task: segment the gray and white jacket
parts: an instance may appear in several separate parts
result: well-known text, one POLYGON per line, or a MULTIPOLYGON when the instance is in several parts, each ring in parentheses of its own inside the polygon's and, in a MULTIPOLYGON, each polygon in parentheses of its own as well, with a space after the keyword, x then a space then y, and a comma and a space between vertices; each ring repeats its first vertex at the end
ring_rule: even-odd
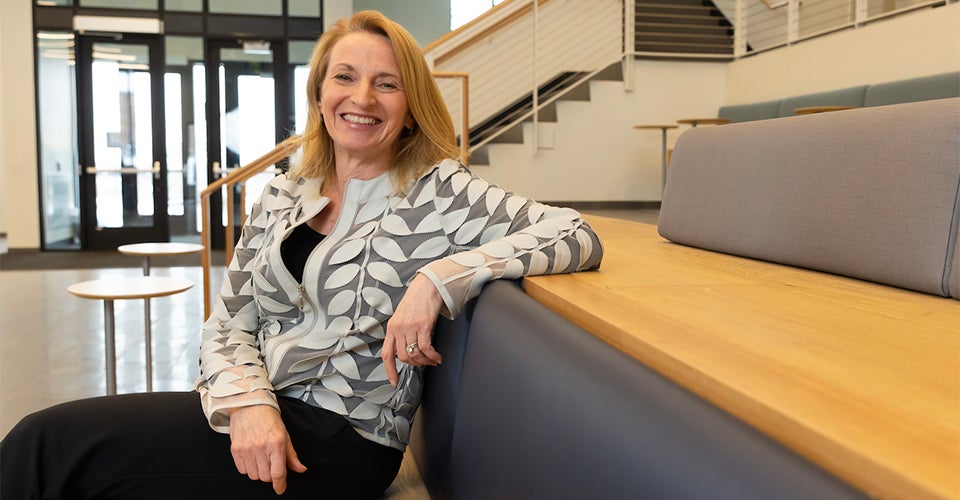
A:
POLYGON ((378 443, 403 450, 408 442, 412 418, 421 397, 421 368, 398 362, 400 380, 396 388, 389 384, 380 355, 386 324, 416 272, 432 280, 444 301, 444 316, 452 317, 491 280, 598 268, 603 250, 596 234, 575 210, 544 205, 501 189, 476 176, 455 161, 445 159, 411 184, 406 195, 398 195, 389 173, 370 180, 352 179, 347 183, 340 215, 332 231, 309 255, 301 284, 296 282, 283 263, 279 244, 298 226, 319 213, 330 200, 319 195, 319 181, 285 175, 272 179, 249 215, 210 316, 204 325, 200 353, 201 374, 196 386, 212 429, 229 433, 228 409, 257 404, 276 406, 276 395, 291 396, 345 416, 360 435, 378 443))

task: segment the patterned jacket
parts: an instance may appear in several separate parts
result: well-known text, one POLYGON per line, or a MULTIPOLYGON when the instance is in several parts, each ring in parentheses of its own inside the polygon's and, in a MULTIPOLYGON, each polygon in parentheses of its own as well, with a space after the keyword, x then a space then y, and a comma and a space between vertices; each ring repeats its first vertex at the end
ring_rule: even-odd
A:
POLYGON ((442 161, 413 183, 405 196, 397 195, 390 173, 371 180, 352 179, 347 183, 340 215, 333 230, 309 255, 301 284, 296 282, 282 262, 279 243, 295 228, 324 209, 329 199, 319 196, 319 180, 278 176, 269 183, 246 222, 210 318, 204 323, 200 353, 201 374, 196 386, 212 429, 229 433, 228 408, 264 403, 276 407, 276 394, 294 397, 345 416, 363 437, 402 450, 408 441, 412 417, 421 397, 421 368, 398 362, 400 381, 395 388, 389 384, 380 355, 386 324, 415 273, 425 274, 437 286, 445 306, 444 316, 452 317, 491 280, 598 268, 603 250, 596 234, 575 210, 548 206, 508 192, 476 176, 452 160, 442 161))

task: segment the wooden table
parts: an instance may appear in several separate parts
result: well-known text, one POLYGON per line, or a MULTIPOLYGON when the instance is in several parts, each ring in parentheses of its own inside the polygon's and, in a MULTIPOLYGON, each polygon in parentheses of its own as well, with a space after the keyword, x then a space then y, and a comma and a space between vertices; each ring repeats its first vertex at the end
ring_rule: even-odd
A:
POLYGON ((634 129, 658 129, 662 131, 662 191, 665 186, 667 165, 667 130, 679 128, 677 125, 668 125, 658 124, 656 125, 638 125, 634 126, 634 129))
MULTIPOLYGON (((144 276, 149 276, 151 268, 151 257, 158 256, 168 256, 201 253, 205 246, 199 244, 170 242, 145 242, 118 246, 118 251, 124 254, 143 257, 142 266, 144 276)), ((144 298, 145 333, 147 375, 146 382, 146 392, 152 392, 152 317, 150 303, 150 298, 144 298)))
POLYGON ((794 109, 794 113, 798 115, 813 114, 827 112, 839 111, 851 109, 855 109, 857 106, 812 106, 810 107, 802 107, 794 109))
POLYGON ((524 279, 524 291, 562 316, 765 433, 830 472, 869 493, 884 498, 960 498, 960 301, 932 296, 842 277, 671 244, 658 235, 655 226, 599 217, 587 217, 605 244, 605 257, 600 271, 524 279))
POLYGON ((708 125, 720 125, 727 124, 731 123, 731 120, 723 118, 688 118, 686 119, 678 119, 677 122, 679 124, 684 124, 691 125, 691 127, 695 127, 699 124, 708 125))
MULTIPOLYGON (((105 349, 106 361, 106 394, 117 394, 116 367, 114 301, 124 299, 146 299, 171 295, 185 291, 192 287, 194 283, 187 279, 171 277, 136 276, 138 277, 118 277, 82 282, 71 285, 67 288, 69 293, 83 298, 104 300, 105 349)), ((147 372, 148 388, 152 372, 152 366, 148 353, 147 372)), ((149 340, 146 349, 150 353, 149 340)))

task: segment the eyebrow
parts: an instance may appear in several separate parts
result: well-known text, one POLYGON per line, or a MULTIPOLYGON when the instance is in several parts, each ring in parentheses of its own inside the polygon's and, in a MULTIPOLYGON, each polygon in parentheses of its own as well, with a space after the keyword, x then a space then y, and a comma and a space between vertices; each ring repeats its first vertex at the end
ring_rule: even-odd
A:
MULTIPOLYGON (((339 69, 344 70, 355 72, 357 71, 355 67, 347 63, 338 63, 333 65, 329 71, 334 71, 339 69)), ((388 72, 381 72, 376 75, 377 78, 384 77, 389 77, 398 79, 402 80, 401 76, 399 75, 388 72)))

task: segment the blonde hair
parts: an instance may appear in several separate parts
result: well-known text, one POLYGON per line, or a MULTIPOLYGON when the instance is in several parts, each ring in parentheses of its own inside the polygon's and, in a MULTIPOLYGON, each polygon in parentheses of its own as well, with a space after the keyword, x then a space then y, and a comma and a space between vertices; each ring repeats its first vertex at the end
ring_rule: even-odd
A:
POLYGON ((362 32, 385 36, 390 42, 396 56, 409 110, 415 122, 410 132, 403 131, 399 138, 395 163, 392 169, 395 185, 399 192, 404 192, 409 182, 417 178, 432 165, 446 158, 456 158, 459 152, 452 121, 436 83, 419 47, 414 39, 403 27, 376 11, 365 10, 338 21, 320 36, 311 57, 307 88, 308 115, 304 132, 301 137, 302 157, 299 163, 293 170, 295 174, 309 178, 322 178, 323 188, 329 180, 336 178, 334 144, 323 123, 320 109, 321 87, 326 75, 333 47, 348 34, 362 32))

